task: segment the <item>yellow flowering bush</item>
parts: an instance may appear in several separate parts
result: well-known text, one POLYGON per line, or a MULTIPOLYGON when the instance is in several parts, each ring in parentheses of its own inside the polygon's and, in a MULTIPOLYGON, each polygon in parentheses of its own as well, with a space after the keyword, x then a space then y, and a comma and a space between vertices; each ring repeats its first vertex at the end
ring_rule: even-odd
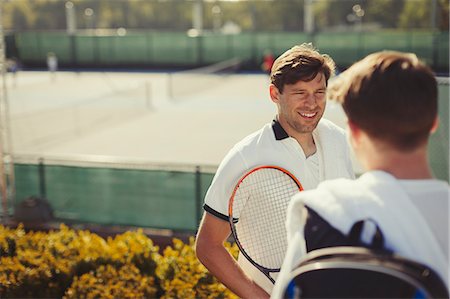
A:
POLYGON ((71 278, 70 267, 67 260, 57 258, 53 255, 51 243, 46 247, 45 243, 47 234, 43 233, 25 233, 22 225, 13 230, 0 226, 0 245, 3 249, 2 261, 0 264, 0 297, 61 297, 71 278), (10 244, 14 243, 14 251, 9 250, 5 253, 5 242, 11 248, 10 244))
POLYGON ((1 226, 0 227, 0 257, 10 256, 11 257, 16 255, 16 240, 18 239, 25 234, 24 229, 23 231, 23 226, 19 226, 16 230, 14 230, 1 226))
MULTIPOLYGON (((161 282, 161 286, 165 294, 160 298, 238 298, 215 278, 210 274, 204 266, 200 263, 196 257, 194 246, 194 238, 190 237, 188 245, 177 239, 173 239, 173 247, 170 246, 165 249, 156 273, 161 282)), ((237 248, 226 245, 235 257, 237 253, 237 248)))
POLYGON ((71 286, 66 292, 64 299, 95 298, 155 298, 158 290, 154 285, 154 278, 150 276, 142 275, 137 267, 131 264, 122 266, 118 269, 110 265, 103 265, 94 271, 84 274, 79 277, 75 277, 71 286))
POLYGON ((20 262, 16 257, 0 257, 0 298, 7 297, 13 298, 18 296, 14 293, 19 287, 23 285, 24 278, 26 269, 20 262))
POLYGON ((160 257, 159 252, 159 247, 154 245, 152 240, 149 238, 140 229, 134 233, 129 231, 119 235, 116 235, 114 239, 108 238, 108 243, 112 260, 125 264, 134 264, 142 273, 154 276, 157 266, 157 261, 160 257))
MULTIPOLYGON (((21 224, 13 230, 0 225, 0 298, 154 298, 238 298, 216 280, 198 260, 195 254, 193 236, 187 244, 177 239, 173 239, 173 246, 167 247, 161 256, 158 248, 141 230, 131 231, 105 239, 88 231, 71 229, 64 225, 58 230, 46 232, 26 232, 21 224)), ((238 248, 227 243, 228 250, 236 257, 238 248)))

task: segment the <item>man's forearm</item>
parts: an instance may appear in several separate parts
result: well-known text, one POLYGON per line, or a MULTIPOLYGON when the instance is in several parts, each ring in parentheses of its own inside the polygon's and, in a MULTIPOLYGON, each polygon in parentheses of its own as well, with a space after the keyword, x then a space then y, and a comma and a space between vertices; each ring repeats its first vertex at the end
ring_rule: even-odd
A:
POLYGON ((212 274, 220 280, 224 285, 241 298, 269 298, 268 294, 245 274, 230 253, 222 246, 213 247, 209 246, 203 253, 198 256, 200 260, 210 272, 212 274))

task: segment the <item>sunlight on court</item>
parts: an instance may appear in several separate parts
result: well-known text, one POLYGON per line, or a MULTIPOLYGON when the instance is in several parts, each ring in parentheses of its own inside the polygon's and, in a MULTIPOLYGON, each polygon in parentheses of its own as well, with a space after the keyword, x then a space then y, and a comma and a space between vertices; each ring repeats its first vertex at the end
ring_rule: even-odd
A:
MULTIPOLYGON (((242 74, 219 76, 198 75, 185 79, 181 76, 171 76, 167 73, 79 72, 59 72, 53 81, 48 72, 20 72, 15 80, 8 78, 12 138, 14 154, 64 157, 93 155, 111 157, 136 158, 159 163, 179 163, 217 165, 233 144, 273 119, 277 110, 268 95, 269 78, 263 74, 242 74), (193 90, 195 80, 199 81, 193 90), (182 93, 183 89, 191 91, 182 93)), ((340 106, 330 101, 324 116, 345 128, 345 118, 340 106)))

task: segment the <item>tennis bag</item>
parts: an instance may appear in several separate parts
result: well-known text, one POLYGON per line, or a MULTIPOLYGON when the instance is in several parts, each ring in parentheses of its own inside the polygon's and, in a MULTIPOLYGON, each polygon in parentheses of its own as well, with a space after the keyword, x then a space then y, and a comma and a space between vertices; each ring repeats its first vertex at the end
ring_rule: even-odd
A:
MULTIPOLYGON (((377 225, 377 231, 369 248, 358 246, 331 247, 314 250, 308 253, 298 266, 291 273, 291 277, 287 286, 284 291, 283 298, 449 298, 448 288, 438 274, 430 268, 420 263, 399 256, 383 248, 384 239, 377 225)), ((362 228, 361 221, 354 225, 349 235, 352 240, 358 239, 358 245, 360 245, 359 238, 362 228)))

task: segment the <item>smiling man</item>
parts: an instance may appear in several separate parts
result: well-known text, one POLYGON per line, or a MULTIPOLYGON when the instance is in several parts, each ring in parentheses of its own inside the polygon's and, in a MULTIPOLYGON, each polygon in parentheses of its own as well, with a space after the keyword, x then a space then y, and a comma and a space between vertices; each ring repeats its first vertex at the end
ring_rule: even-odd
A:
POLYGON ((198 258, 220 281, 241 298, 268 298, 273 286, 272 282, 261 272, 250 264, 243 255, 239 256, 237 263, 223 245, 231 233, 228 216, 228 204, 234 188, 240 177, 255 167, 265 165, 272 165, 284 168, 290 172, 298 179, 305 190, 314 189, 322 181, 335 178, 354 178, 350 159, 349 148, 344 131, 329 121, 322 119, 326 104, 326 91, 328 79, 333 75, 335 66, 333 61, 328 55, 322 55, 313 48, 311 44, 303 44, 289 49, 276 60, 271 71, 270 97, 277 106, 278 113, 273 121, 236 144, 222 161, 206 195, 204 207, 205 211, 196 240, 196 249, 198 258))

